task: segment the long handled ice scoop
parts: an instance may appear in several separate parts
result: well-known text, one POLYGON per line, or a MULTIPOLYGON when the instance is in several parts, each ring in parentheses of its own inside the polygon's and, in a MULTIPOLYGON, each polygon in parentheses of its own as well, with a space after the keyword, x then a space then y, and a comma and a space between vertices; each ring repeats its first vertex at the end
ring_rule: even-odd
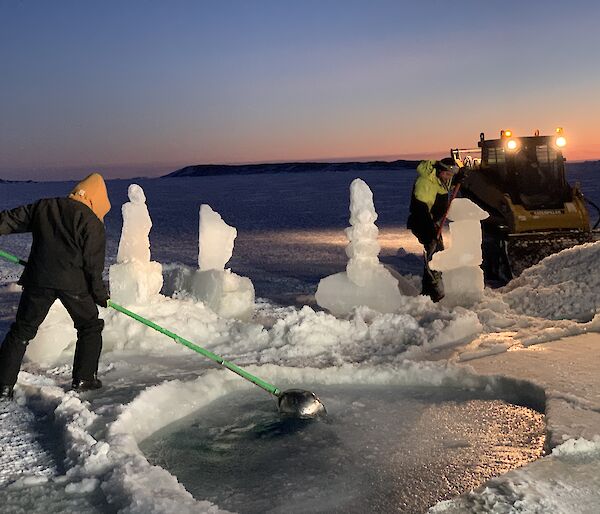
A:
POLYGON ((281 414, 302 418, 314 418, 326 415, 325 406, 315 394, 309 391, 294 389, 283 391, 271 384, 251 374, 238 366, 207 350, 197 345, 119 305, 109 299, 108 306, 171 338, 176 342, 212 360, 273 395, 278 399, 278 407, 281 414))
MULTIPOLYGON (((319 417, 327 415, 325 407, 318 397, 313 392, 297 389, 282 391, 275 386, 251 374, 238 366, 207 350, 189 341, 145 318, 109 300, 108 306, 169 337, 177 343, 187 347, 219 364, 273 395, 277 398, 279 411, 282 415, 306 419, 319 417)), ((6 252, 0 250, 0 257, 17 264, 25 265, 26 261, 6 252)))

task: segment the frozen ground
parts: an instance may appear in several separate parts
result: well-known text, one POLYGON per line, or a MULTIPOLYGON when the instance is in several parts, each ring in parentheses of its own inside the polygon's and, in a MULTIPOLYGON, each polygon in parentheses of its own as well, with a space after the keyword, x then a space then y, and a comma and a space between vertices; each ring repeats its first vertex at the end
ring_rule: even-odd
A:
MULTIPOLYGON (((344 230, 348 219, 348 188, 354 174, 227 177, 138 181, 145 191, 154 226, 150 235, 152 258, 165 266, 194 265, 197 257, 197 209, 202 202, 210 205, 239 231, 230 268, 253 280, 260 301, 255 316, 247 322, 224 320, 195 302, 162 297, 135 310, 276 384, 293 384, 319 392, 319 388, 366 386, 438 386, 480 391, 545 408, 550 455, 488 482, 486 486, 435 507, 435 512, 597 512, 600 508, 600 379, 597 372, 600 366, 600 285, 594 273, 600 251, 598 244, 567 251, 539 264, 503 290, 486 290, 483 300, 470 309, 443 307, 421 297, 408 298, 395 314, 379 315, 362 307, 340 320, 314 308, 311 297, 320 278, 341 271, 346 263, 344 230)), ((165 469, 150 465, 137 444, 156 431, 232 393, 265 395, 230 373, 213 369, 210 363, 115 312, 103 312, 106 324, 101 373, 107 386, 101 391, 79 395, 69 392, 71 350, 50 366, 28 365, 20 375, 16 404, 2 406, 0 501, 7 512, 218 512, 221 508, 207 498, 193 496, 165 469)), ((361 175, 373 191, 384 261, 392 262, 411 281, 420 271, 419 247, 405 229, 406 207, 413 176, 370 172, 361 175)), ((42 196, 63 195, 71 184, 3 184, 0 190, 0 208, 9 208, 42 196)), ((15 312, 19 291, 14 282, 20 270, 0 262, 0 331, 5 332, 15 312)), ((127 181, 108 183, 114 210, 107 219, 109 253, 107 265, 115 262, 120 227, 119 206, 126 201, 127 181)), ((26 236, 8 236, 1 239, 1 248, 26 257, 29 241, 26 236)), ((596 204, 599 190, 585 187, 597 183, 588 175, 577 177, 596 204)), ((66 321, 57 327, 72 344, 73 334, 66 321)))

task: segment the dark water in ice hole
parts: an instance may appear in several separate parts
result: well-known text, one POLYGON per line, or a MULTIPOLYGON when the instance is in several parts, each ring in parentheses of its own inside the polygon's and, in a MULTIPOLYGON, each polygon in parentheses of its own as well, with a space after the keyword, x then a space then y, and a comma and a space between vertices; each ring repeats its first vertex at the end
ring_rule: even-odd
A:
POLYGON ((453 497, 478 486, 488 479, 540 457, 543 453, 544 423, 541 413, 474 392, 450 388, 378 386, 374 387, 319 386, 318 393, 330 412, 326 421, 285 420, 278 416, 273 401, 251 391, 225 397, 152 435, 139 445, 151 463, 167 468, 197 499, 208 500, 225 509, 241 513, 278 512, 335 513, 396 512, 419 513, 441 500, 453 497))

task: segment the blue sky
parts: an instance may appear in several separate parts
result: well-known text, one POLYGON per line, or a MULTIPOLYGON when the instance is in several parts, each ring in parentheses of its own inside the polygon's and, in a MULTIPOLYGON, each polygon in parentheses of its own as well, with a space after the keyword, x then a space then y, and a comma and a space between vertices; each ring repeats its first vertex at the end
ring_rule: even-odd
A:
POLYGON ((62 178, 92 167, 114 176, 168 172, 183 164, 247 162, 433 154, 476 143, 481 130, 491 135, 506 127, 527 135, 538 127, 543 133, 564 125, 569 142, 568 158, 600 158, 600 69, 597 65, 600 48, 600 2, 520 2, 282 1, 18 1, 0 0, 0 59, 3 71, 0 86, 0 175, 9 178, 62 178))

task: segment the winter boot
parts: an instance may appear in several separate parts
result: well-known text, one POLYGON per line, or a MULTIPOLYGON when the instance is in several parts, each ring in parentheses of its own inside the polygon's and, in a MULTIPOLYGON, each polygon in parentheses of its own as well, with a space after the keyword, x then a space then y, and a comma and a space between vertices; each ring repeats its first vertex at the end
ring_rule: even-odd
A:
POLYGON ((5 400, 5 399, 9 400, 13 398, 13 386, 7 385, 0 385, 0 401, 5 400))
POLYGON ((91 379, 73 379, 72 384, 72 388, 73 390, 81 392, 98 389, 102 387, 102 382, 95 376, 91 379))

